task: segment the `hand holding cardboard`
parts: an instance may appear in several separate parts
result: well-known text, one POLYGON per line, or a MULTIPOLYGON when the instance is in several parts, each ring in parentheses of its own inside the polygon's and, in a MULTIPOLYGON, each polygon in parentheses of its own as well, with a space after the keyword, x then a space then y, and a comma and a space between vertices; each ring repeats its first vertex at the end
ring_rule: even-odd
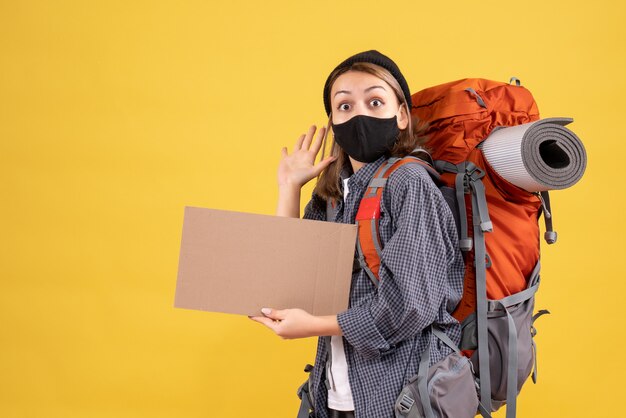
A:
POLYGON ((285 339, 301 338, 317 336, 343 335, 339 326, 336 315, 318 316, 312 315, 301 309, 291 309, 279 310, 263 307, 261 311, 265 317, 251 317, 249 318, 263 324, 269 328, 279 336, 285 339))
POLYGON ((190 207, 185 207, 185 213, 174 307, 200 310, 258 316, 262 307, 271 307, 276 309, 299 308, 313 315, 333 315, 347 309, 356 237, 356 225, 345 224, 190 207))

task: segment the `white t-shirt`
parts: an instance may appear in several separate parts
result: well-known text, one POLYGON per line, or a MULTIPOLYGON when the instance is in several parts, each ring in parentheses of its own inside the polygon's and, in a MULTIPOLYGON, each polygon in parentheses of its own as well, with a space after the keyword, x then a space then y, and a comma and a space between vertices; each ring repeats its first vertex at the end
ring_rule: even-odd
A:
MULTIPOLYGON (((331 376, 329 376, 330 387, 328 391, 328 407, 335 410, 344 411, 354 411, 354 403, 348 377, 348 369, 345 354, 343 340, 343 336, 331 336, 331 376)), ((349 192, 348 187, 348 179, 344 179, 344 203, 349 192)))

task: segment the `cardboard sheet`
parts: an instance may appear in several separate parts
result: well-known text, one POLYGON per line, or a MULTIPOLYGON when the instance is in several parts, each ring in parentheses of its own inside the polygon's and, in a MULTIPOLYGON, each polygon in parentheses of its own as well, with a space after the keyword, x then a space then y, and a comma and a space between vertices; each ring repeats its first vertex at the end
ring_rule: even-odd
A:
POLYGON ((301 308, 315 315, 329 315, 339 313, 347 308, 356 240, 356 225, 327 222, 191 207, 186 207, 185 211, 174 307, 246 315, 261 315, 260 309, 264 307, 282 308, 301 308))

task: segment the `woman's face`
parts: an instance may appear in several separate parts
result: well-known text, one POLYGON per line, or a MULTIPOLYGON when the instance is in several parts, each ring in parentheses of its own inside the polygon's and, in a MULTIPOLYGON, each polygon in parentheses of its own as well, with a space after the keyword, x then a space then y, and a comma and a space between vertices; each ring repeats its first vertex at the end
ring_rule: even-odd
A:
POLYGON ((383 80, 371 74, 359 71, 348 71, 339 76, 331 87, 330 98, 332 113, 332 123, 337 124, 345 122, 357 115, 363 115, 381 118, 390 118, 397 114, 399 129, 404 130, 408 123, 408 117, 404 106, 400 108, 400 104, 391 86, 383 80))

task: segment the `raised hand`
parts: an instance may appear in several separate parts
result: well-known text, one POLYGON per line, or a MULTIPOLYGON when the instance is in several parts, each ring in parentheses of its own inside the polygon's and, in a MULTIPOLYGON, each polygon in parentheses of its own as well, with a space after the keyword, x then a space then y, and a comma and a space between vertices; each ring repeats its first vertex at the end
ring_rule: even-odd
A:
POLYGON ((321 147, 326 128, 321 127, 314 142, 313 139, 316 129, 316 125, 312 125, 306 134, 301 135, 295 143, 293 151, 289 155, 286 147, 281 149, 282 157, 278 169, 278 186, 290 186, 301 187, 309 181, 319 175, 321 171, 337 158, 330 156, 315 164, 315 159, 321 147))

